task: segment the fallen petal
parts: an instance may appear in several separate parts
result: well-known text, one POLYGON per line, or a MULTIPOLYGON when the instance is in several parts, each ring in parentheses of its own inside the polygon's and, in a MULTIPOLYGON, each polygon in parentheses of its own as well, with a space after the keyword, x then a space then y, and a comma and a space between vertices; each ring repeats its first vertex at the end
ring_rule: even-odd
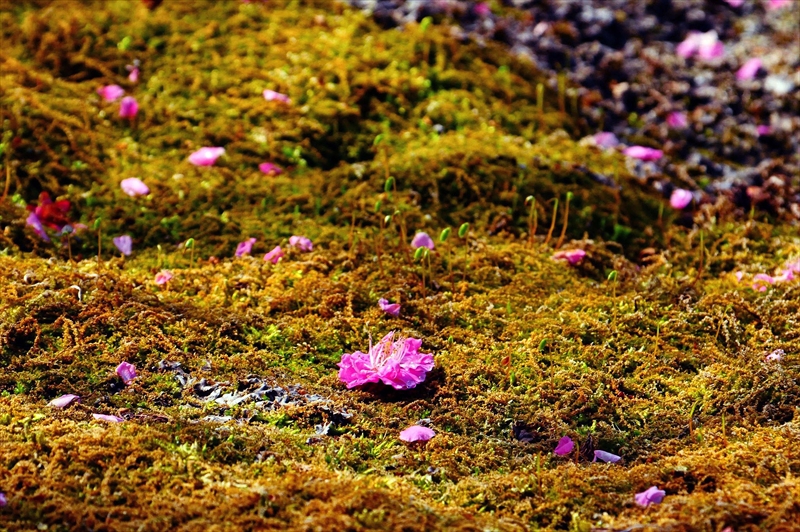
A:
POLYGON ((68 406, 74 402, 80 402, 80 396, 71 394, 66 394, 61 396, 50 401, 47 405, 59 408, 64 408, 68 406))
POLYGON ((150 189, 141 179, 134 177, 131 178, 127 178, 121 181, 120 185, 124 193, 132 197, 150 194, 150 189))
POLYGON ((403 441, 410 442, 428 441, 435 436, 435 432, 430 428, 417 425, 413 425, 400 432, 399 438, 403 441))
POLYGON ((594 461, 599 460, 606 462, 615 463, 622 459, 617 455, 605 451, 599 450, 594 450, 594 461))
POLYGON ((635 494, 635 500, 638 505, 646 507, 652 504, 657 504, 662 501, 666 494, 664 490, 659 490, 656 486, 652 486, 643 492, 635 494))
POLYGON ((108 422, 113 423, 123 422, 125 420, 122 418, 114 415, 110 415, 98 414, 94 413, 92 417, 96 420, 108 422))
POLYGON ((128 256, 132 253, 132 238, 128 235, 120 235, 122 236, 114 237, 112 240, 115 246, 123 255, 128 256))
POLYGON ((554 450, 554 454, 560 456, 564 456, 569 454, 573 451, 574 447, 574 442, 568 436, 564 436, 559 440, 558 444, 554 450))
POLYGON ((115 371, 117 375, 121 377, 125 384, 129 384, 137 375, 136 370, 134 365, 127 362, 123 361, 117 367, 115 371))
POLYGON ((225 153, 225 149, 221 147, 203 147, 191 154, 188 159, 191 164, 198 166, 210 166, 214 165, 217 159, 225 153))
POLYGON ((675 189, 672 193, 670 199, 670 203, 671 207, 677 210, 681 210, 690 204, 693 198, 692 192, 684 189, 675 189))

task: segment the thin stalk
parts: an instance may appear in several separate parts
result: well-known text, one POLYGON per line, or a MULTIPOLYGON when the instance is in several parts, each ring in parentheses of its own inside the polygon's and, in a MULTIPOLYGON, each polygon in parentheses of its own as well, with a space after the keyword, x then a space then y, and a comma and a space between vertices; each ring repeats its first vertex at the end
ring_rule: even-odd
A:
POLYGON ((547 245, 551 239, 554 229, 556 222, 558 207, 558 198, 555 198, 554 203, 554 207, 553 214, 550 227, 544 244, 547 245))
POLYGON ((102 251, 101 244, 101 230, 98 226, 98 247, 97 262, 99 267, 101 264, 101 249, 102 251))
POLYGON ((556 249, 560 248, 563 243, 567 229, 569 209, 570 201, 573 195, 571 192, 567 192, 566 199, 562 230, 558 240, 555 246, 555 250, 556 249))
POLYGON ((542 83, 538 83, 536 87, 537 108, 539 120, 539 124, 540 130, 544 128, 543 106, 544 90, 544 86, 542 83))
POLYGON ((8 153, 7 151, 6 162, 6 177, 3 195, 1 200, 5 200, 8 194, 10 186, 10 180, 11 176, 10 167, 10 162, 8 153))

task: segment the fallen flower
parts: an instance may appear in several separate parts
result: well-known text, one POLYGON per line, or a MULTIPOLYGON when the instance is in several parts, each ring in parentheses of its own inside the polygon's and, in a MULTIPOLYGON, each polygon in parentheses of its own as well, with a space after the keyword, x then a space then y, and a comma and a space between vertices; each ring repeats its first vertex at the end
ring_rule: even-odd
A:
POLYGON ((281 258, 285 256, 285 252, 281 248, 280 246, 277 246, 264 255, 264 261, 272 262, 273 264, 277 264, 281 259, 281 258))
POLYGON ((418 232, 413 238, 411 244, 412 248, 416 249, 421 247, 425 247, 431 250, 435 248, 434 242, 430 236, 426 233, 422 232, 418 232))
POLYGON ((120 185, 124 193, 132 197, 150 194, 150 188, 140 179, 136 177, 123 179, 120 183, 120 185))
POLYGON ((636 145, 635 146, 631 146, 623 150, 623 154, 629 157, 645 161, 653 161, 661 159, 663 156, 663 151, 657 149, 636 145))
POLYGON ((138 113, 139 109, 138 103, 135 98, 129 96, 122 99, 120 106, 119 115, 122 118, 126 118, 131 119, 135 117, 138 113))
POLYGON ((688 125, 688 121, 686 113, 677 111, 669 113, 666 120, 668 125, 673 128, 678 129, 686 128, 688 125))
POLYGON ((780 362, 785 355, 785 351, 782 349, 777 349, 766 355, 765 360, 769 362, 780 362))
POLYGON ((71 205, 68 200, 60 200, 53 202, 48 192, 44 191, 39 194, 39 205, 34 207, 28 204, 27 210, 34 213, 40 223, 55 230, 60 231, 70 223, 65 214, 69 211, 71 205))
POLYGON ((743 81, 746 80, 751 80, 755 78, 758 72, 762 66, 762 60, 759 58, 751 58, 744 63, 739 69, 736 73, 736 78, 743 81))
POLYGON ((675 189, 672 193, 670 199, 670 203, 671 207, 677 210, 681 210, 690 204, 693 199, 691 191, 683 189, 675 189))
POLYGON ((236 250, 235 255, 236 257, 240 257, 246 254, 250 254, 251 251, 254 244, 257 240, 254 238, 249 238, 244 241, 239 243, 236 250))
POLYGON ((282 168, 275 164, 270 162, 264 162, 259 165, 259 168, 262 173, 273 176, 279 175, 283 172, 282 168))
POLYGON ((350 389, 368 383, 376 383, 380 381, 399 390, 413 388, 425 380, 427 374, 434 366, 433 354, 418 352, 423 340, 412 338, 404 338, 394 339, 394 330, 385 336, 375 346, 371 345, 368 353, 357 351, 351 354, 347 353, 343 354, 339 365, 339 377, 350 389))
POLYGON ((295 236, 290 237, 289 241, 289 245, 297 248, 302 251, 307 252, 312 251, 313 247, 312 241, 306 237, 302 236, 295 236))
POLYGON ((574 442, 568 436, 564 436, 559 440, 558 444, 554 450, 553 453, 559 456, 564 456, 569 454, 573 451, 574 447, 574 442))
POLYGON ((657 504, 662 501, 666 494, 664 490, 659 490, 656 486, 652 486, 643 492, 635 494, 635 500, 638 505, 646 507, 652 504, 657 504))
POLYGON ((594 458, 593 462, 596 462, 598 459, 604 462, 616 463, 622 458, 617 455, 605 451, 599 450, 594 450, 594 458))
POLYGON ((386 313, 394 317, 398 317, 400 312, 401 306, 399 303, 389 303, 389 301, 383 298, 378 300, 379 307, 386 313))
POLYGON ((132 238, 128 235, 120 235, 122 236, 114 237, 112 240, 115 246, 123 255, 128 256, 132 253, 132 238))
POLYGON ((430 428, 417 425, 413 425, 400 432, 399 437, 402 441, 409 442, 415 442, 428 441, 437 434, 430 428))
POLYGON ((685 40, 680 43, 676 48, 676 53, 684 58, 688 58, 696 54, 702 59, 709 60, 721 57, 724 53, 724 46, 719 40, 717 32, 714 30, 703 33, 693 31, 689 33, 685 40))
POLYGON ((125 420, 122 418, 114 415, 110 415, 98 414, 94 413, 92 417, 96 420, 108 422, 113 423, 123 422, 125 420))
POLYGON ((41 222, 35 212, 30 212, 26 220, 26 225, 31 227, 38 236, 43 240, 47 242, 51 241, 50 237, 47 234, 41 222))
POLYGON ((168 270, 163 270, 156 274, 155 279, 155 283, 158 285, 163 285, 167 283, 174 277, 172 273, 168 270))
POLYGON ((137 375, 136 370, 134 365, 124 361, 119 364, 115 370, 116 374, 123 380, 125 384, 129 384, 133 380, 135 379, 137 375))
POLYGON ((553 258, 557 260, 567 260, 570 265, 574 266, 581 262, 586 255, 586 251, 579 249, 569 250, 559 251, 553 254, 553 258))
POLYGON ((281 103, 290 104, 292 100, 286 95, 269 89, 265 89, 262 94, 266 101, 276 101, 281 103))
POLYGON ((98 88, 97 92, 105 101, 110 102, 115 101, 123 96, 125 92, 119 85, 112 84, 98 88))
POLYGON ((225 153, 225 149, 221 147, 203 147, 191 154, 188 159, 191 164, 198 166, 210 166, 214 165, 217 159, 225 153))
POLYGON ((78 395, 70 394, 66 394, 61 396, 50 401, 47 405, 62 409, 68 406, 74 402, 80 402, 80 398, 78 395))

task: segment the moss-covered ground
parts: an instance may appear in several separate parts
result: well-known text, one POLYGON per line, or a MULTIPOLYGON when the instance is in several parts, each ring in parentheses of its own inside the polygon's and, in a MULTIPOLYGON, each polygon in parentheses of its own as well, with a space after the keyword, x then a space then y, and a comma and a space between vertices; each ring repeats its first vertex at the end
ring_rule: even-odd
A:
POLYGON ((782 282, 756 292, 747 280, 800 256, 797 226, 760 212, 738 213, 722 202, 677 216, 662 197, 629 173, 622 155, 577 142, 587 126, 549 91, 539 112, 537 70, 497 46, 456 42, 445 22, 383 32, 361 13, 330 2, 167 2, 152 11, 138 2, 1 2, 0 97, 9 192, 0 208, 0 489, 8 497, 0 522, 7 530, 709 530, 797 530, 800 517, 800 375, 800 281, 782 282), (392 329, 421 339, 437 366, 414 390, 348 390, 336 375, 341 354, 363 349, 392 329), (71 202, 68 218, 88 228, 46 243, 24 224, 41 191, 71 202), (96 88, 120 83, 142 106, 134 122, 117 118, 118 104, 101 103, 96 88), (276 266, 262 260, 262 255, 295 233, 313 239, 313 252, 290 251, 276 266), (417 231, 428 231, 438 241, 429 261, 415 261, 404 243, 417 231), (214 167, 194 168, 185 158, 201 146, 225 146, 226 154, 214 167), (438 434, 426 444, 403 444, 398 432, 424 419, 438 434), (267 404, 231 399, 264 383, 282 400, 267 404), (147 197, 129 198, 119 189, 121 179, 138 176, 152 189, 147 197), (633 495, 654 485, 668 493, 661 504, 641 508, 633 495), (574 268, 552 258, 556 246, 588 252, 574 268), (126 387, 113 370, 122 360, 135 364, 139 376, 126 387), (133 255, 121 258, 110 239, 124 233, 134 237, 133 255), (556 442, 566 434, 579 444, 569 457, 553 455, 556 442), (386 316, 376 304, 381 297, 402 303, 400 318, 386 316), (238 241, 258 238, 252 257, 232 258, 238 241), (591 462, 595 448, 623 456, 617 464, 591 462), (263 100, 266 87, 290 95, 290 106, 263 100), (69 392, 82 400, 62 410, 46 403, 69 392), (268 177, 257 169, 266 160, 284 167, 284 174, 268 177), (141 81, 128 82, 126 65, 141 61, 141 81), (125 421, 113 425, 92 419, 93 413, 118 415, 125 421), (153 276, 165 268, 175 276, 158 287, 153 276), (448 225, 454 230, 443 245, 437 235, 448 225), (777 348, 786 353, 780 361, 765 360, 777 348), (572 195, 563 238, 566 193, 572 195), (550 237, 555 198, 561 203, 550 237))

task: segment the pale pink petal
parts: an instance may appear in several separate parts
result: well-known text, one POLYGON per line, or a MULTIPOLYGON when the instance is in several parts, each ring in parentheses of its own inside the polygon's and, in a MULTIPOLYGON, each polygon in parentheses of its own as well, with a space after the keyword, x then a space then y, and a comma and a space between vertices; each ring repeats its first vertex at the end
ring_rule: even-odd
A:
POLYGON ((96 420, 112 423, 124 422, 123 418, 113 415, 107 415, 94 413, 92 417, 96 420))
POLYGON ((277 264, 285 254, 285 253, 280 246, 277 246, 264 255, 264 261, 272 262, 273 264, 277 264))
POLYGON ((401 306, 399 303, 389 303, 389 301, 385 299, 381 298, 378 302, 379 306, 381 310, 390 315, 394 317, 398 317, 400 312, 401 306))
POLYGON ((598 147, 605 148, 611 148, 616 147, 619 143, 619 141, 614 133, 610 132, 598 132, 593 136, 595 143, 598 147))
POLYGON ((771 362, 780 362, 785 355, 785 351, 782 349, 777 349, 765 356, 766 361, 771 362))
POLYGON ((114 238, 112 240, 115 246, 123 255, 127 256, 131 255, 132 249, 132 238, 128 235, 122 235, 114 238))
POLYGON ((686 58, 690 57, 696 53, 699 47, 699 33, 695 32, 690 32, 686 38, 676 48, 676 53, 682 57, 686 58))
POLYGON ((754 79, 756 75, 762 66, 762 60, 759 58, 751 58, 744 63, 739 69, 736 73, 736 78, 739 80, 750 80, 754 79))
POLYGON ((688 122, 686 113, 682 112, 671 112, 667 117, 667 124, 671 127, 676 129, 680 129, 684 128, 688 126, 688 122))
POLYGON ((623 150, 623 154, 627 156, 645 161, 654 161, 663 157, 663 151, 643 146, 631 146, 623 150))
POLYGON ((653 504, 657 504, 662 501, 666 494, 664 490, 659 490, 655 485, 642 492, 635 494, 635 500, 638 505, 645 507, 653 504))
POLYGON ((168 270, 163 270, 156 274, 155 279, 155 283, 158 285, 163 285, 167 283, 174 277, 172 273, 168 270))
POLYGON ((106 101, 111 102, 115 101, 123 96, 125 92, 119 85, 107 85, 97 89, 98 94, 106 101))
POLYGON ((121 181, 120 185, 124 193, 132 197, 149 194, 151 189, 139 178, 134 177, 132 178, 127 178, 121 181))
POLYGON ((691 191, 683 189, 675 189, 672 193, 670 199, 670 203, 671 207, 677 210, 681 210, 688 206, 692 202, 693 198, 691 191))
POLYGON ((567 260, 570 265, 574 266, 581 262, 586 255, 586 251, 579 249, 572 250, 565 250, 554 253, 553 258, 557 260, 567 260))
POLYGON ((604 462, 615 463, 621 460, 621 457, 617 455, 601 450, 594 450, 594 461, 600 460, 604 462))
POLYGON ((776 10, 784 7, 790 4, 793 0, 768 0, 767 7, 770 10, 776 10))
POLYGON ((115 371, 118 376, 123 380, 125 384, 129 384, 137 375, 136 370, 134 365, 127 362, 123 361, 117 367, 115 371))
POLYGON ((431 250, 433 250, 435 246, 433 241, 431 237, 426 233, 422 232, 418 232, 413 238, 411 244, 412 248, 416 249, 421 247, 425 247, 431 250))
POLYGON ((139 68, 135 67, 132 67, 128 76, 128 80, 134 83, 138 82, 139 78, 140 72, 139 68))
POLYGON ((745 0, 726 0, 727 3, 733 7, 737 8, 742 6, 744 4, 745 0))
POLYGON ((191 154, 188 159, 191 164, 198 166, 210 166, 214 165, 217 159, 225 153, 225 149, 221 147, 203 147, 191 154))
POLYGON ((399 437, 402 441, 409 442, 420 442, 427 441, 434 437, 436 433, 430 428, 417 425, 413 425, 401 431, 399 437))
POLYGON ((289 245, 297 248, 302 251, 307 252, 312 251, 313 247, 313 244, 311 240, 303 236, 298 236, 296 235, 289 238, 289 245))
POLYGON ((70 394, 66 394, 52 400, 48 404, 51 406, 62 409, 68 406, 74 402, 80 402, 80 398, 78 395, 70 394))
POLYGON ((266 101, 276 101, 281 103, 290 104, 292 100, 286 95, 272 90, 267 89, 263 91, 263 96, 266 101))
POLYGON ((244 241, 239 243, 236 250, 235 255, 236 257, 240 257, 246 254, 250 254, 252 250, 253 245, 255 244, 256 240, 255 238, 249 238, 244 241))

